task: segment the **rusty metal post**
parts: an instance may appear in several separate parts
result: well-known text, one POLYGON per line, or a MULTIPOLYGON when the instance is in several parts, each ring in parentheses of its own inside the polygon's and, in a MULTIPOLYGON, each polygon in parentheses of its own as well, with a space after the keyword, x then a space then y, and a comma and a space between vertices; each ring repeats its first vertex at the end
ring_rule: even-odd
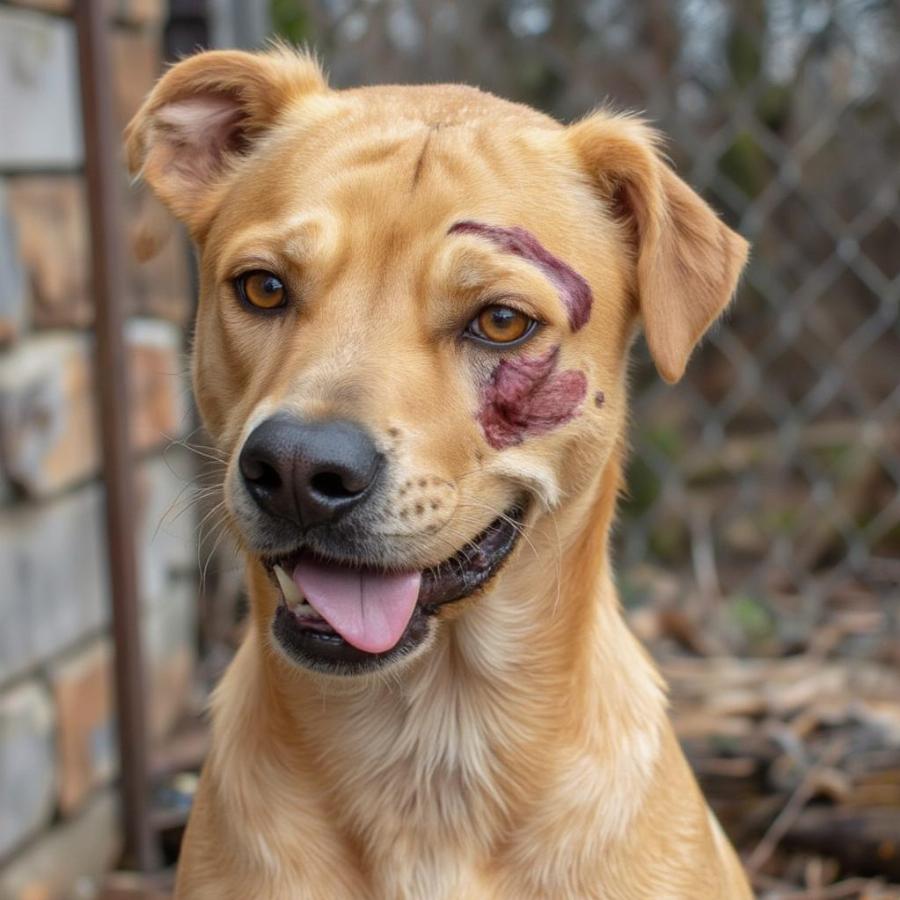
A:
POLYGON ((90 228, 91 267, 95 315, 95 369, 100 408, 100 425, 104 468, 107 540, 112 601, 112 617, 115 648, 115 678, 125 863, 144 872, 155 867, 156 857, 148 812, 148 761, 140 620, 140 607, 135 544, 133 461, 129 436, 129 375, 123 328, 127 286, 123 268, 120 186, 121 176, 119 142, 113 120, 112 76, 105 0, 75 0, 90 228))

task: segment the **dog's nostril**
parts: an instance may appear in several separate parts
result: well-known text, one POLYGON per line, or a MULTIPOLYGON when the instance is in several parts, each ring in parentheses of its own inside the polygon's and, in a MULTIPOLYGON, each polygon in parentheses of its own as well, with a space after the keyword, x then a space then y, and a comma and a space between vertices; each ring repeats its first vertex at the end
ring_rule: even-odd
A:
POLYGON ((322 472, 314 475, 310 480, 310 486, 318 495, 334 499, 352 497, 360 492, 349 489, 340 473, 332 472, 322 472))
POLYGON ((276 490, 282 485, 282 479, 275 467, 260 459, 241 459, 241 470, 245 479, 254 485, 269 490, 276 490))

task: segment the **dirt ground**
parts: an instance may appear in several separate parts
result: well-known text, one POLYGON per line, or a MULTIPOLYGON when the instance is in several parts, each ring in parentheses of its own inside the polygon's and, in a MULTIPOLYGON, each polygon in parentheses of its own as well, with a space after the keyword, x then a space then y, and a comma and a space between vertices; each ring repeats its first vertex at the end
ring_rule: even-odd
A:
POLYGON ((675 726, 708 798, 739 849, 760 897, 769 900, 844 898, 900 898, 900 645, 896 594, 852 581, 835 585, 813 612, 786 595, 779 615, 770 623, 754 623, 766 635, 753 656, 746 656, 746 620, 736 626, 733 613, 669 576, 648 570, 637 574, 653 601, 629 610, 632 627, 652 649, 669 683, 675 726))

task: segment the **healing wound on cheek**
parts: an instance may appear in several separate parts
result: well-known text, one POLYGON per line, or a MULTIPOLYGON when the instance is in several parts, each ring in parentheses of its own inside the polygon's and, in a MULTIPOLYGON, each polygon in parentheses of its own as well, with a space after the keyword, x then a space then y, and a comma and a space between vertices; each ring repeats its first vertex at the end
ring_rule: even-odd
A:
POLYGON ((497 450, 520 444, 526 435, 545 433, 569 421, 578 413, 587 391, 587 381, 584 373, 576 370, 555 371, 560 347, 555 347, 539 357, 506 359, 499 362, 482 394, 482 404, 478 418, 488 443, 497 450))

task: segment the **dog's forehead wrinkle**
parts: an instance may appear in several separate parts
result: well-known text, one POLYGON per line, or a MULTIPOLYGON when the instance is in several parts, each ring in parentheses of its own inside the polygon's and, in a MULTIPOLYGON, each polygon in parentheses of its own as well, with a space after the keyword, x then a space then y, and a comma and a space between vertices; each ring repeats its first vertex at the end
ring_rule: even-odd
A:
POLYGON ((434 132, 433 128, 429 130, 422 145, 422 148, 415 163, 410 189, 414 190, 418 184, 425 170, 426 157, 434 132))
MULTIPOLYGON (((456 185, 456 203, 464 202, 475 186, 502 199, 510 186, 509 179, 521 188, 515 168, 505 157, 504 149, 509 147, 511 134, 496 121, 489 119, 471 121, 448 127, 392 115, 384 120, 361 116, 359 131, 344 139, 343 134, 338 138, 326 127, 316 139, 320 151, 309 159, 307 147, 293 165, 300 172, 306 172, 302 185, 311 184, 316 192, 332 190, 361 199, 371 190, 379 199, 378 213, 383 212, 384 201, 394 202, 405 208, 407 192, 393 190, 399 165, 409 166, 411 182, 414 186, 425 171, 430 174, 426 209, 434 204, 441 195, 452 196, 456 185), (360 178, 372 179, 367 186, 360 178)), ((273 164, 283 168, 286 160, 273 160, 273 164)))

